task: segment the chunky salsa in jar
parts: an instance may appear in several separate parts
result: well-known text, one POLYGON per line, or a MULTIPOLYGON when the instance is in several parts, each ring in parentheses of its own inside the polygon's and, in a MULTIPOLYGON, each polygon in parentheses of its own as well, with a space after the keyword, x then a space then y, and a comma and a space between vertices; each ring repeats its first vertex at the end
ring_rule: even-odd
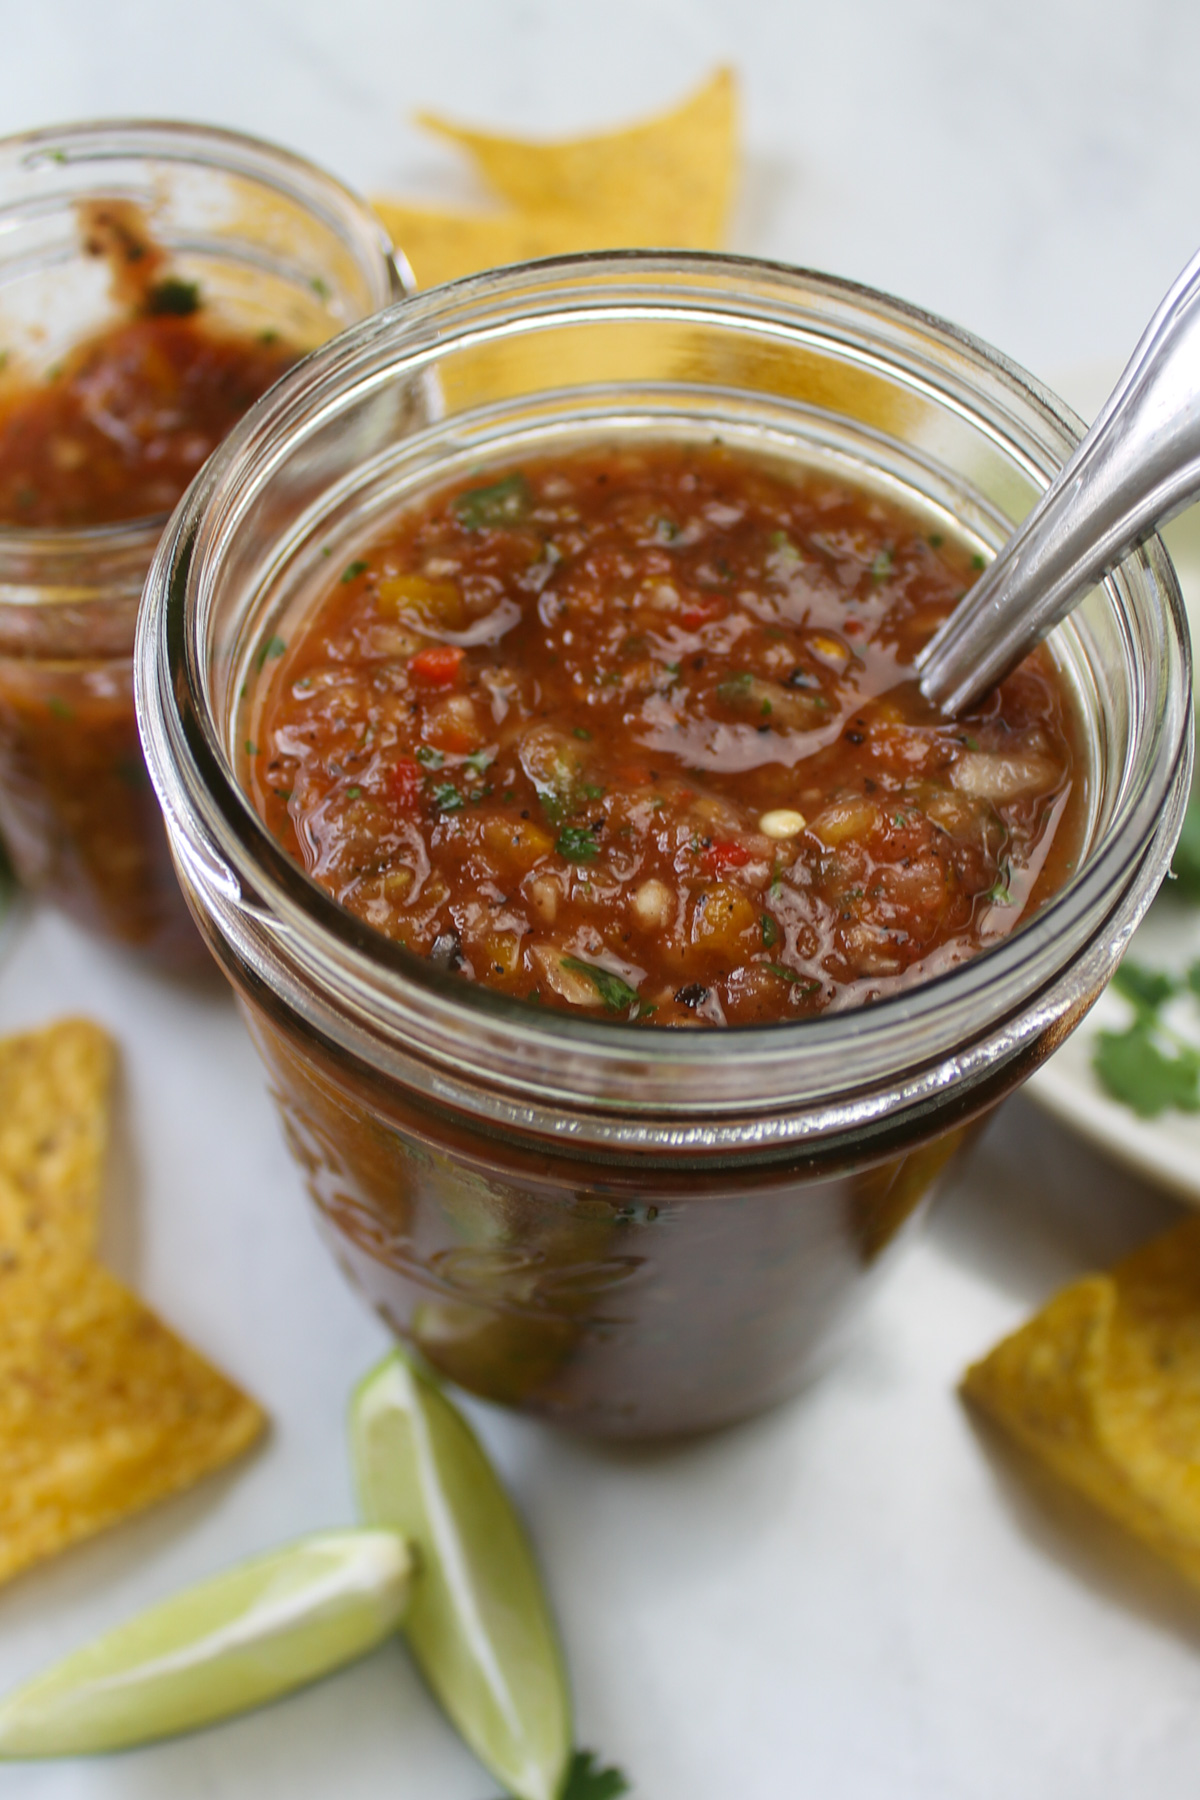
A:
POLYGON ((873 492, 724 446, 620 442, 521 462, 422 498, 336 572, 320 605, 293 639, 262 644, 246 716, 245 779, 262 818, 309 874, 358 918, 447 970, 531 1002, 651 1025, 751 1025, 867 1002, 948 968, 1010 931, 1064 879, 1077 841, 1081 786, 1069 700, 1048 652, 1040 648, 971 715, 946 723, 923 702, 912 672, 916 654, 974 577, 982 559, 873 492))
POLYGON ((248 408, 297 358, 276 333, 242 335, 210 318, 200 289, 174 275, 135 206, 113 200, 80 207, 80 227, 88 253, 108 261, 117 320, 79 344, 36 380, 7 370, 0 401, 0 825, 19 875, 90 927, 171 963, 199 961, 200 947, 173 876, 162 824, 141 756, 134 711, 131 654, 138 593, 153 544, 124 555, 102 543, 69 551, 58 533, 153 519, 170 511, 209 454, 248 408), (83 561, 88 594, 79 601, 72 558, 83 561), (101 572, 110 554, 119 568, 109 592, 101 572))

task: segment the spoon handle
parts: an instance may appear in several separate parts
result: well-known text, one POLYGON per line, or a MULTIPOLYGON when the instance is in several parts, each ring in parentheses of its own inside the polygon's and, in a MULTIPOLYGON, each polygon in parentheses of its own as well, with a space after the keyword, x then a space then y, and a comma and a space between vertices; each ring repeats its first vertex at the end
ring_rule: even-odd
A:
POLYGON ((1117 385, 1079 447, 989 567, 930 640, 919 661, 920 685, 925 697, 949 717, 968 707, 1010 671, 1107 571, 1169 518, 1200 496, 1200 252, 1178 278, 1155 313, 1117 385))

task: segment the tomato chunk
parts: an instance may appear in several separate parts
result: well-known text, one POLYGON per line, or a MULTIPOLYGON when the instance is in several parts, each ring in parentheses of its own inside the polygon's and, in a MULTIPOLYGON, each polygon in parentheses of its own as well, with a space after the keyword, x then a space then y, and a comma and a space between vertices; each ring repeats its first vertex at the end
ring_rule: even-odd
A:
POLYGON ((709 845, 703 852, 700 859, 701 865, 707 873, 718 874, 730 869, 743 866, 750 860, 750 852, 743 844, 732 840, 718 840, 709 845))
POLYGON ((722 609, 721 601, 715 600, 709 601, 692 599, 679 614, 679 621, 684 630, 695 631, 716 618, 722 609))
POLYGON ((390 780, 393 797, 404 810, 414 810, 419 804, 424 776, 420 765, 412 758, 400 757, 391 770, 390 780))
POLYGON ((432 645, 421 650, 411 657, 408 666, 410 673, 422 684, 433 687, 446 687, 454 684, 457 679, 465 658, 465 652, 460 646, 442 645, 432 645))

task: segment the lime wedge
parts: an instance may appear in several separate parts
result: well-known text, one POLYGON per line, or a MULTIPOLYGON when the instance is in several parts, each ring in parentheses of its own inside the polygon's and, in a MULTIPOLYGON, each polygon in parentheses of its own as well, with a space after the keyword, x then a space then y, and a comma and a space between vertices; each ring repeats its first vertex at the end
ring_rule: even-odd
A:
POLYGON ((397 1351, 364 1378, 351 1403, 351 1448, 362 1513, 370 1524, 391 1526, 413 1544, 418 1565, 404 1632, 431 1687, 459 1732, 491 1773, 519 1800, 558 1800, 571 1754, 570 1695, 557 1636, 528 1540, 506 1493, 466 1421, 440 1390, 397 1351))
POLYGON ((0 1702, 0 1757, 56 1756, 114 1750, 198 1727, 269 1701, 369 1651, 399 1626, 407 1601, 412 1561, 405 1541, 389 1530, 346 1530, 317 1534, 233 1568, 153 1607, 71 1655, 0 1702))

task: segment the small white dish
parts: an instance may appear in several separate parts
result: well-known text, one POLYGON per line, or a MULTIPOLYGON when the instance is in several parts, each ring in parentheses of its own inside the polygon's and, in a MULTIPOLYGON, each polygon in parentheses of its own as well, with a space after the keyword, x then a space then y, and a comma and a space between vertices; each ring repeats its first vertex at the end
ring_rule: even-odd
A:
MULTIPOLYGON (((1025 1091, 1044 1108, 1121 1164, 1194 1204, 1200 1204, 1200 1115, 1170 1110, 1146 1120, 1106 1093, 1093 1070, 1093 1059, 1100 1031, 1125 1028, 1132 1016, 1128 1003, 1110 989, 1071 1038, 1030 1081, 1025 1091)), ((1129 956, 1148 965, 1178 973, 1200 958, 1200 905, 1187 905, 1164 892, 1134 936, 1129 956)), ((1171 523, 1163 534, 1177 571, 1189 613, 1194 641, 1200 641, 1200 506, 1194 506, 1171 523)), ((1090 421, 1119 376, 1118 366, 1077 369, 1051 385, 1090 421)), ((1188 997, 1174 1003, 1169 1016, 1173 1028, 1200 1047, 1200 1003, 1188 997)))

